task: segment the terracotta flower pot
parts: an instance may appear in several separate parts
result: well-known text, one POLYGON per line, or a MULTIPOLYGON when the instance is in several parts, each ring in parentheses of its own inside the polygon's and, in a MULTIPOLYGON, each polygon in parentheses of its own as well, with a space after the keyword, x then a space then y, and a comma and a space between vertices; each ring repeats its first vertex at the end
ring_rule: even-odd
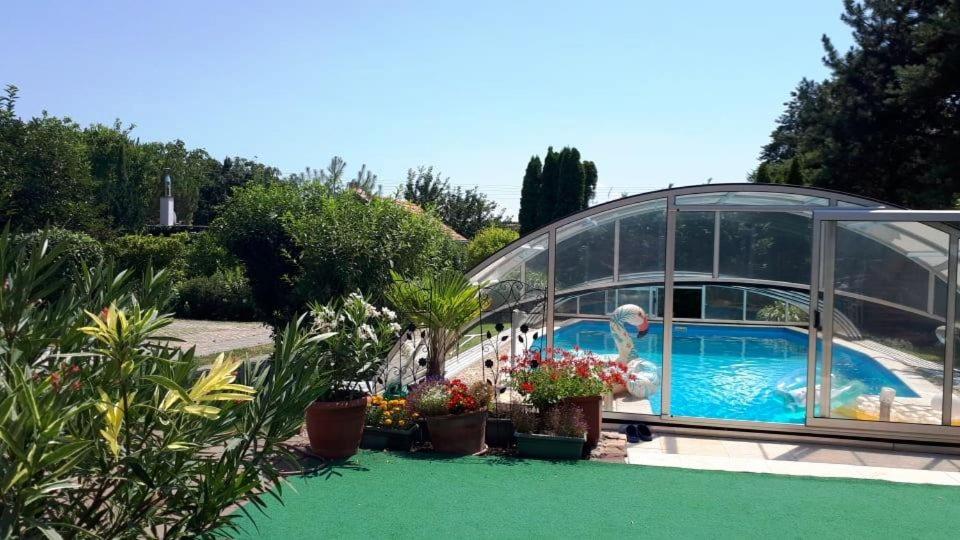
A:
POLYGON ((368 403, 368 397, 363 397, 355 400, 328 402, 315 401, 306 410, 306 425, 311 451, 315 454, 325 459, 342 459, 356 454, 360 443, 364 427, 366 410, 368 403))
POLYGON ((485 441, 486 422, 488 413, 484 410, 476 412, 427 418, 427 422, 431 441, 434 450, 438 452, 465 455, 475 454, 485 451, 487 447, 485 441))
POLYGON ((601 396, 589 396, 564 398, 561 402, 575 405, 580 408, 588 428, 586 446, 592 448, 596 446, 599 440, 601 432, 602 417, 601 396))

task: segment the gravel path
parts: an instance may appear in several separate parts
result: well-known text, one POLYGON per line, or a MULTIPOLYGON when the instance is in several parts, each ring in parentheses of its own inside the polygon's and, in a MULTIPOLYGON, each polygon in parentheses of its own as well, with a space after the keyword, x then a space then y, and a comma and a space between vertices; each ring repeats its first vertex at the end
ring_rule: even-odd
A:
POLYGON ((205 355, 272 343, 270 328, 260 323, 252 322, 235 322, 192 320, 178 319, 165 329, 163 334, 172 337, 182 339, 181 348, 185 349, 195 345, 197 355, 205 355))

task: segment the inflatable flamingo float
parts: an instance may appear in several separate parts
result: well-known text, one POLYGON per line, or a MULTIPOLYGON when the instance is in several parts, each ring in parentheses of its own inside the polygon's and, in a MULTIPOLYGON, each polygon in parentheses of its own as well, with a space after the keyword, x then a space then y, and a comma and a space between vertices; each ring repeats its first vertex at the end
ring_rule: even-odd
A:
POLYGON ((640 358, 636 352, 636 346, 630 333, 626 328, 627 324, 637 327, 638 336, 646 335, 649 325, 649 320, 643 309, 633 304, 626 304, 617 308, 610 316, 610 326, 619 354, 619 361, 627 365, 629 378, 627 384, 627 389, 632 396, 642 399, 647 399, 659 390, 659 371, 657 366, 650 361, 640 358))

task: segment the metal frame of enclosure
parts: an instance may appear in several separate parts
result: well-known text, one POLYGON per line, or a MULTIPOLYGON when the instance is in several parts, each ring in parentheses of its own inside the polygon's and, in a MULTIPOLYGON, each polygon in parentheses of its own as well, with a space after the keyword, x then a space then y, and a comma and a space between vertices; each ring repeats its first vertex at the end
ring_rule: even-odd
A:
MULTIPOLYGON (((601 319, 620 303, 639 303, 662 323, 662 365, 659 414, 605 411, 605 418, 613 420, 643 420, 686 426, 947 443, 960 442, 959 411, 953 411, 956 340, 958 257, 960 212, 904 210, 876 200, 820 189, 770 184, 713 184, 661 190, 615 200, 560 219, 517 240, 479 264, 468 274, 475 281, 517 280, 544 288, 545 296, 540 322, 546 347, 553 348, 555 331, 567 321, 601 319), (672 410, 672 368, 675 327, 699 324, 789 326, 808 334, 806 396, 804 424, 791 424, 683 416, 672 410), (929 372, 942 361, 941 410, 924 412, 940 421, 886 421, 849 418, 837 413, 832 401, 836 343, 882 343, 904 350, 903 357, 929 372), (803 314, 804 320, 763 320, 761 305, 803 314), (779 235, 779 245, 770 246, 770 230, 779 235), (939 347, 933 341, 934 327, 943 341, 939 347)), ((936 373, 925 384, 936 385, 936 373)))

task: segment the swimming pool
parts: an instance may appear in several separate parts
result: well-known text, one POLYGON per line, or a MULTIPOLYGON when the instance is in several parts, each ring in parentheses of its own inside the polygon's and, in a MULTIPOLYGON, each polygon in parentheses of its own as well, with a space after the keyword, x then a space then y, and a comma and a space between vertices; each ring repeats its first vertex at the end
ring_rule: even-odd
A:
MULTIPOLYGON (((787 328, 675 324, 673 340, 671 414, 676 416, 802 424, 805 418, 803 407, 791 407, 776 390, 777 383, 787 377, 800 377, 805 385, 808 343, 807 335, 787 328)), ((837 380, 860 381, 860 394, 878 394, 882 386, 891 387, 901 397, 917 397, 916 393, 901 380, 866 354, 841 346, 834 346, 833 372, 837 380)), ((553 344, 559 348, 572 349, 576 346, 601 355, 618 353, 607 321, 577 321, 556 330, 553 344)), ((647 335, 641 338, 634 337, 638 355, 662 367, 663 324, 652 323, 647 335)), ((660 392, 650 398, 652 413, 661 414, 660 392)), ((545 345, 542 338, 536 344, 541 347, 545 345)))

